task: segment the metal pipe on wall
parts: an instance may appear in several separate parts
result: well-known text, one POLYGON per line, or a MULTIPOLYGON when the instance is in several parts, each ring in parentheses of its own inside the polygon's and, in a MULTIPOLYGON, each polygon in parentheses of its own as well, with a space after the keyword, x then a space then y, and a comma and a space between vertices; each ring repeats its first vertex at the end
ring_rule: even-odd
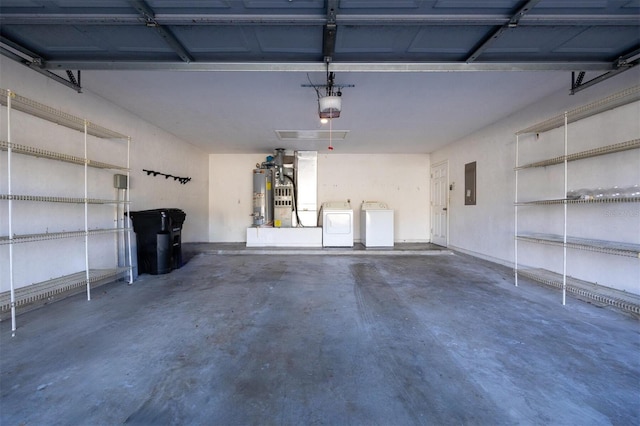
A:
POLYGON ((519 170, 518 172, 519 160, 519 135, 516 135, 516 141, 515 164, 515 191, 514 214, 514 268, 515 286, 518 287, 518 220, 518 178, 519 170))
POLYGON ((566 305, 567 266, 567 212, 568 204, 566 200, 568 183, 568 157, 567 159, 568 151, 568 113, 565 111, 564 118, 564 194, 562 198, 566 198, 563 204, 564 221, 563 234, 563 269, 562 292, 562 305, 566 305))
POLYGON ((8 178, 7 182, 8 204, 8 218, 9 244, 9 264, 10 286, 10 298, 12 329, 12 337, 15 337, 16 325, 16 309, 13 262, 14 258, 13 253, 13 245, 11 240, 13 239, 12 193, 11 169, 12 149, 11 126, 11 112, 12 106, 11 104, 12 92, 8 90, 7 95, 7 140, 8 144, 7 155, 7 168, 8 178))
MULTIPOLYGON (((130 151, 131 137, 127 137, 127 169, 126 173, 127 179, 126 187, 125 200, 126 217, 130 219, 130 151)), ((129 284, 132 284, 134 279, 133 262, 131 246, 131 227, 126 219, 123 223, 123 227, 126 228, 128 250, 129 270, 129 284)))
POLYGON ((90 276, 89 263, 89 247, 88 212, 88 149, 87 145, 88 133, 88 121, 84 119, 84 199, 84 210, 85 232, 85 258, 86 280, 87 300, 91 300, 90 276))

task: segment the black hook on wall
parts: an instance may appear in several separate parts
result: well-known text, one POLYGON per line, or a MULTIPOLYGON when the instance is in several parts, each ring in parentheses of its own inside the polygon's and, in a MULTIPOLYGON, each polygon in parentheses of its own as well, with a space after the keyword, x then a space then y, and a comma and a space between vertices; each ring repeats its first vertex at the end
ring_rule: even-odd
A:
POLYGON ((147 172, 147 176, 153 175, 154 177, 159 175, 165 177, 165 179, 173 178, 175 182, 176 181, 178 181, 183 185, 187 183, 191 180, 191 177, 180 177, 151 170, 143 169, 143 172, 147 172))

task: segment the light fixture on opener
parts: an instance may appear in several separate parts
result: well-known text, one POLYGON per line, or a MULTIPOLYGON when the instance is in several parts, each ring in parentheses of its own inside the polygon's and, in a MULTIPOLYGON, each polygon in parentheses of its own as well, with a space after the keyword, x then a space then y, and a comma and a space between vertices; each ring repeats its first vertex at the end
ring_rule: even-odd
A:
POLYGON ((319 116, 322 122, 326 123, 327 121, 331 119, 340 117, 340 113, 342 108, 342 103, 341 92, 338 92, 338 94, 333 94, 318 98, 319 116))
POLYGON ((322 120, 330 120, 334 118, 339 118, 342 108, 342 95, 341 88, 335 86, 335 75, 333 72, 329 72, 327 63, 327 81, 325 87, 325 93, 323 97, 320 92, 316 87, 316 91, 318 96, 318 111, 321 121, 326 123, 327 122, 322 120))
POLYGON ((312 87, 316 91, 318 106, 318 114, 322 124, 330 123, 329 138, 329 150, 333 150, 331 132, 332 134, 332 119, 339 118, 342 110, 342 88, 347 87, 355 87, 351 84, 335 85, 335 73, 329 71, 330 60, 326 61, 326 84, 322 85, 313 84, 307 73, 309 85, 302 84, 303 87, 312 87))
POLYGON ((354 84, 335 84, 335 73, 329 71, 330 64, 327 60, 326 65, 327 69, 326 74, 326 84, 313 84, 308 74, 307 75, 310 84, 303 84, 302 87, 311 87, 316 91, 318 106, 318 114, 322 123, 325 124, 334 118, 339 118, 342 110, 342 89, 346 87, 354 87, 354 84))

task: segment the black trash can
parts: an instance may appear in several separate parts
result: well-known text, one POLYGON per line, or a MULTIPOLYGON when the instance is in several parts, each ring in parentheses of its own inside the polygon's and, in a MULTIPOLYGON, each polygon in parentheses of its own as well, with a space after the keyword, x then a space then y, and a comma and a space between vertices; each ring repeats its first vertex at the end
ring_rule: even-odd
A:
POLYGON ((182 228, 186 215, 182 210, 173 208, 158 209, 130 212, 130 216, 137 239, 137 253, 139 273, 162 274, 168 273, 182 266, 181 235, 182 228))

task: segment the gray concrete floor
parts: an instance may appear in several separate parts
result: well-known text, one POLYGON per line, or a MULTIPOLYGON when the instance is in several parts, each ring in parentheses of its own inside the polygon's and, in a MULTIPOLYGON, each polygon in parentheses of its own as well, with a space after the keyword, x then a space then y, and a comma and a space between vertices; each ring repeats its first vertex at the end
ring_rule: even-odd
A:
POLYGON ((112 424, 243 425, 247 424, 456 425, 544 424, 561 425, 640 425, 640 334, 638 318, 570 298, 563 308, 558 291, 521 280, 521 286, 514 288, 511 269, 447 251, 434 255, 371 256, 339 253, 334 255, 218 254, 219 246, 184 246, 188 263, 180 269, 161 276, 143 275, 131 286, 119 282, 96 288, 89 303, 81 294, 19 316, 17 336, 11 338, 10 321, 0 322, 0 425, 85 425, 112 424))

